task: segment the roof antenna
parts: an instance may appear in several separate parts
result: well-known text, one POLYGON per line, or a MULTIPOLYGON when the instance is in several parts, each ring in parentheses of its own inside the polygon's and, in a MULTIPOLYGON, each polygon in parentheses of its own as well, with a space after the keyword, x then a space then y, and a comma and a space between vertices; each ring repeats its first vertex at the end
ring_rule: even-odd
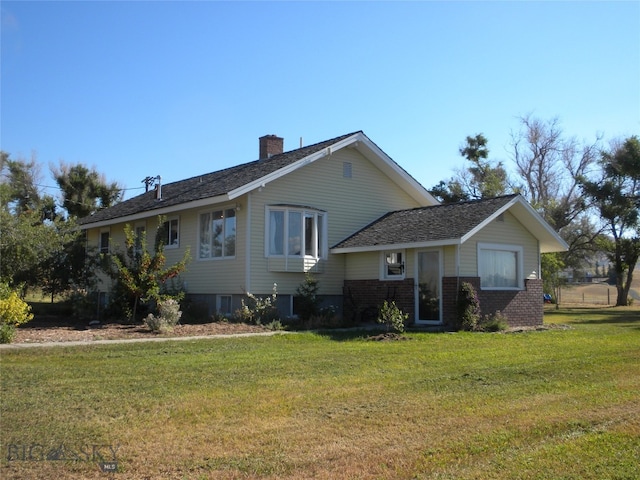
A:
POLYGON ((146 176, 141 182, 145 184, 145 192, 148 192, 150 187, 153 183, 155 179, 155 177, 150 176, 146 176))

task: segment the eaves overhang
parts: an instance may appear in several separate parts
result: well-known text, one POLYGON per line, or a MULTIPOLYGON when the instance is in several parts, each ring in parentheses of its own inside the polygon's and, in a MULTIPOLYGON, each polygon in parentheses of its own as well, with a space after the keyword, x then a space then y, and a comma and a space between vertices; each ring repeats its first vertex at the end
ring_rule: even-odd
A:
POLYGON ((458 245, 462 244, 461 239, 457 239, 448 239, 420 242, 398 243, 392 244, 376 245, 353 247, 339 247, 330 249, 330 253, 336 254, 359 253, 393 250, 404 249, 437 248, 435 247, 458 245))
POLYGON ((147 210, 134 214, 114 218, 96 222, 85 223, 78 226, 82 230, 86 230, 94 228, 101 228, 117 224, 129 223, 162 215, 168 215, 190 209, 199 208, 226 202, 233 200, 226 194, 220 196, 210 197, 185 203, 178 204, 166 207, 159 207, 147 210))

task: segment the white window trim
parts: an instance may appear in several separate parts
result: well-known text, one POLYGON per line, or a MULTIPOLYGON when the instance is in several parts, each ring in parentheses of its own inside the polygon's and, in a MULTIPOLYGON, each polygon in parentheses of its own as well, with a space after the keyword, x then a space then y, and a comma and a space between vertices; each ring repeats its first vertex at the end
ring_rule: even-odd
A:
POLYGON ((167 236, 163 239, 165 244, 164 247, 166 249, 174 249, 179 248, 180 244, 180 239, 181 235, 180 228, 180 220, 179 216, 175 216, 166 219, 166 223, 168 223, 167 233, 166 231, 167 236), (177 233, 178 231, 177 240, 177 244, 169 244, 170 231, 171 225, 171 221, 177 221, 177 233))
POLYGON ((520 245, 489 243, 477 243, 477 259, 478 277, 480 278, 481 290, 497 290, 508 291, 523 290, 524 288, 523 269, 523 258, 524 248, 520 245), (493 250, 509 252, 516 252, 516 274, 517 286, 513 287, 492 287, 482 286, 482 282, 483 272, 481 270, 481 250, 493 250))
POLYGON ((380 255, 380 280, 404 280, 406 277, 406 251, 403 249, 398 249, 396 250, 390 250, 382 251, 380 255), (389 275, 387 269, 386 258, 389 253, 400 253, 402 256, 402 261, 401 265, 402 273, 399 275, 389 275))
POLYGON ((237 237, 238 221, 237 208, 234 204, 222 207, 204 210, 198 212, 197 217, 197 234, 198 250, 197 261, 217 261, 224 260, 235 259, 238 246, 237 237), (234 251, 234 255, 228 255, 216 257, 212 256, 206 257, 200 257, 201 245, 201 218, 203 214, 211 214, 214 212, 219 211, 223 212, 227 210, 236 210, 236 216, 235 214, 236 224, 236 242, 234 251))
POLYGON ((264 252, 266 258, 303 258, 326 259, 328 249, 327 212, 321 210, 310 208, 291 206, 266 205, 265 210, 265 239, 264 252), (289 212, 301 213, 301 228, 302 226, 301 246, 304 247, 306 243, 305 234, 304 221, 306 215, 313 215, 315 220, 315 225, 314 234, 317 235, 319 225, 322 235, 322 237, 319 242, 313 242, 313 245, 318 245, 316 255, 288 255, 289 241, 289 212), (280 211, 284 213, 284 226, 285 237, 283 240, 283 254, 272 254, 270 251, 270 223, 270 212, 280 211), (321 223, 317 222, 321 219, 321 223))

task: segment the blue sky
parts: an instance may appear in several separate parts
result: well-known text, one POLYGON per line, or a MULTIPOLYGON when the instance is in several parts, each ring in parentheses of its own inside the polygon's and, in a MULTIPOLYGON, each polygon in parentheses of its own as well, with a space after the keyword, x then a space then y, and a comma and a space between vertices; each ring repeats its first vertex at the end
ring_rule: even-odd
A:
MULTIPOLYGON (((520 127, 517 118, 530 113, 542 119, 559 118, 566 134, 590 142, 600 133, 607 139, 640 134, 640 2, 205 2, 2 2, 0 147, 14 158, 36 156, 43 165, 43 184, 53 185, 47 167, 61 161, 90 165, 127 188, 140 188, 143 177, 161 175, 165 183, 257 159, 259 136, 274 133, 285 138, 285 150, 298 148, 301 136, 305 146, 360 129, 427 188, 450 176, 465 163, 457 151, 466 136, 482 132, 489 140, 490 158, 508 163, 510 133, 520 127)), ((126 197, 142 192, 128 189, 126 197)))

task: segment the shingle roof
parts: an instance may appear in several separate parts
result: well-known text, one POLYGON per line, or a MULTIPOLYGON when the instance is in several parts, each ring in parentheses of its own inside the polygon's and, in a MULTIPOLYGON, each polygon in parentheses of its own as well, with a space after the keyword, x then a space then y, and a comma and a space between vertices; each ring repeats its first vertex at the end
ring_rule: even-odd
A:
POLYGON ((101 210, 92 215, 79 219, 78 224, 83 225, 119 218, 199 200, 223 195, 259 179, 355 134, 360 132, 354 132, 345 135, 287 152, 271 156, 270 158, 258 160, 210 173, 175 182, 162 185, 162 201, 155 200, 155 191, 150 191, 117 204, 112 207, 101 210))
POLYGON ((516 195, 509 195, 495 198, 403 210, 391 212, 386 214, 339 243, 332 248, 337 249, 353 249, 398 244, 408 244, 456 240, 461 238, 511 201, 516 195))

